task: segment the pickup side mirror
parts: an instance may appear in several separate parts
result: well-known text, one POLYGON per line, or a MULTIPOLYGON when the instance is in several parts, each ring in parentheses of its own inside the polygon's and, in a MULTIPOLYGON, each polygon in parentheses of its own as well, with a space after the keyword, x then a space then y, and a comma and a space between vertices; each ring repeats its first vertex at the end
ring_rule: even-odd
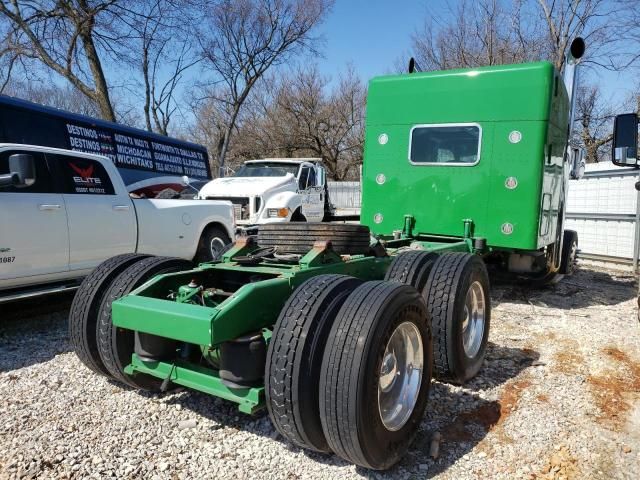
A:
POLYGON ((619 115, 615 117, 613 134, 612 161, 617 166, 638 166, 638 117, 635 113, 619 115))
POLYGON ((0 188, 2 187, 13 186, 17 188, 22 188, 32 186, 35 182, 36 178, 35 167, 35 162, 33 156, 28 154, 14 154, 9 157, 9 173, 7 174, 0 175, 0 188))

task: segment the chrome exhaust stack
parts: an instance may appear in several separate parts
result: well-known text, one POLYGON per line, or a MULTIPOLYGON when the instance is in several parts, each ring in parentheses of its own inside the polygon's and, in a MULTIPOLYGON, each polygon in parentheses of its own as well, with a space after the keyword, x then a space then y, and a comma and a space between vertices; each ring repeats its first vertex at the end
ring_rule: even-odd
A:
POLYGON ((563 79, 570 102, 569 119, 569 138, 571 138, 575 117, 575 108, 576 92, 578 84, 578 67, 580 60, 584 54, 586 47, 585 41, 580 37, 576 37, 572 42, 565 56, 565 62, 563 74, 563 79))

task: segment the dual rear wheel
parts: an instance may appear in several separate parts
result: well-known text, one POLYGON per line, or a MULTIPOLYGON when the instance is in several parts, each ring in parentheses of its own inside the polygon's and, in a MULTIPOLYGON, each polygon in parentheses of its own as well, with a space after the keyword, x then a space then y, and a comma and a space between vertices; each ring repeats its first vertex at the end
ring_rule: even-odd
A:
POLYGON ((484 263, 477 256, 461 253, 436 254, 416 251, 399 255, 393 260, 384 281, 363 282, 343 275, 320 275, 304 282, 290 296, 277 321, 268 350, 265 377, 265 391, 268 410, 276 429, 291 442, 301 447, 322 452, 332 451, 350 462, 372 469, 386 469, 398 461, 406 452, 420 425, 427 403, 432 373, 440 380, 461 383, 473 377, 481 367, 486 350, 490 319, 489 283, 484 263))
POLYGON ((459 252, 449 252, 437 255, 432 252, 417 251, 398 255, 387 272, 387 280, 410 284, 420 291, 427 304, 428 315, 433 332, 434 376, 438 380, 461 384, 473 378, 479 371, 485 356, 490 325, 490 303, 488 274, 483 261, 476 255, 459 252), (409 265, 402 269, 393 269, 396 263, 400 265, 409 265), (406 270, 417 272, 412 275, 403 275, 406 270))
POLYGON ((168 257, 156 257, 145 255, 126 254, 114 257, 102 263, 84 280, 73 301, 69 317, 69 335, 72 346, 81 362, 94 371, 133 388, 158 392, 162 381, 146 375, 130 376, 124 373, 124 367, 129 363, 134 352, 134 332, 116 327, 112 323, 111 306, 114 301, 130 292, 156 275, 187 270, 193 266, 190 261, 168 257))
POLYGON ((371 469, 385 469, 397 462, 406 451, 420 423, 426 406, 431 378, 431 335, 425 302, 413 287, 396 283, 380 281, 364 282, 344 275, 320 275, 303 283, 289 298, 277 321, 268 351, 265 374, 267 407, 276 429, 293 443, 304 448, 324 452, 332 451, 349 461, 371 469))

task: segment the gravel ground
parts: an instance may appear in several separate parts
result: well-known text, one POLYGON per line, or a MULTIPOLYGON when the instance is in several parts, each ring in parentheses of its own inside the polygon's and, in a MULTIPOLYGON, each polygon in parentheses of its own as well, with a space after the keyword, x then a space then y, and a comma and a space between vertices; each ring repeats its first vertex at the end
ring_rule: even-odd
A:
POLYGON ((551 289, 533 290, 507 285, 493 286, 493 321, 486 363, 480 375, 464 388, 433 382, 428 410, 415 443, 403 461, 388 472, 377 473, 354 467, 336 457, 308 453, 290 445, 276 434, 265 413, 252 417, 238 413, 232 404, 195 392, 184 391, 161 395, 147 395, 123 388, 87 371, 70 351, 65 332, 69 298, 57 299, 45 314, 42 303, 3 307, 0 329, 0 478, 213 478, 449 478, 454 479, 477 478, 640 478, 640 326, 636 317, 635 280, 627 273, 583 268, 551 289), (441 433, 440 454, 435 461, 428 456, 433 433, 441 433))

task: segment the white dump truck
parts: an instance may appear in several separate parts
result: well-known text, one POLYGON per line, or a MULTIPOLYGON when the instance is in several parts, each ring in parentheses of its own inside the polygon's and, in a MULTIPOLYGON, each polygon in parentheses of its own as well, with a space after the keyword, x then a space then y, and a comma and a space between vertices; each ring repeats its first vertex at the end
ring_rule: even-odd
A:
POLYGON ((247 160, 233 176, 215 179, 207 183, 199 192, 199 199, 220 200, 229 200, 233 204, 236 223, 241 226, 245 226, 276 222, 319 222, 326 218, 329 211, 325 169, 318 159, 305 158, 291 159, 274 159, 247 160))

